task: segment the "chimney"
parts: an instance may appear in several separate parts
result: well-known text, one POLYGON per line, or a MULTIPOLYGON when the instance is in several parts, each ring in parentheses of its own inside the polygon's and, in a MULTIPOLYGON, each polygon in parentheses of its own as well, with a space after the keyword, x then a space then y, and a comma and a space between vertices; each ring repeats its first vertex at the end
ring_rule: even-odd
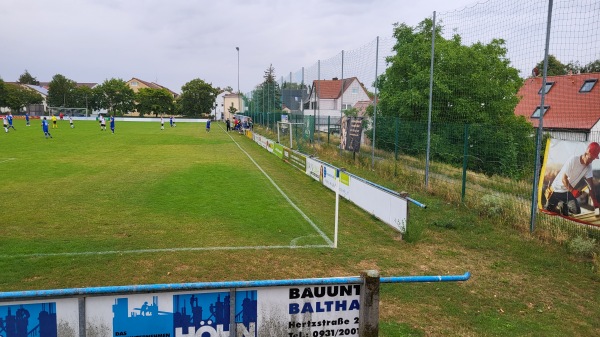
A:
POLYGON ((339 79, 337 77, 333 77, 332 80, 336 81, 339 79))

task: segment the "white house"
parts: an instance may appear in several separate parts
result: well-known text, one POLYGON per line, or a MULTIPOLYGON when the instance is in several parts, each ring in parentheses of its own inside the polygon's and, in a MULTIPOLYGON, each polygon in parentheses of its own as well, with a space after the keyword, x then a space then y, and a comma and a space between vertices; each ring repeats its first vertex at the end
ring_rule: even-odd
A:
POLYGON ((351 109, 357 102, 364 101, 371 101, 367 91, 362 83, 355 77, 340 80, 336 77, 331 80, 314 80, 309 92, 308 97, 303 100, 303 114, 312 116, 327 117, 331 116, 339 118, 342 110, 351 109))

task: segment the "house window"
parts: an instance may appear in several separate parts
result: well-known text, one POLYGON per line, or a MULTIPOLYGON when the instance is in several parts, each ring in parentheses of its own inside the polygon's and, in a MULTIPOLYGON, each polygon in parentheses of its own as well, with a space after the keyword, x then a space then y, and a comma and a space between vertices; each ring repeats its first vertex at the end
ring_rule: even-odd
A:
POLYGON ((358 88, 357 87, 353 87, 352 90, 352 94, 358 94, 358 88))
MULTIPOLYGON (((550 90, 551 89, 555 82, 546 82, 545 89, 544 93, 547 94, 550 90)), ((542 88, 540 88, 540 91, 539 89, 538 94, 541 94, 542 92, 542 88)))
POLYGON ((342 110, 348 110, 352 108, 352 105, 350 104, 342 104, 342 110))
MULTIPOLYGON (((540 118, 540 114, 541 108, 542 107, 538 106, 533 113, 531 117, 532 118, 540 118)), ((550 107, 551 106, 544 106, 544 115, 550 107)))
POLYGON ((596 79, 588 79, 587 81, 586 79, 579 91, 580 93, 591 92, 591 91, 598 80, 596 79))
POLYGON ((136 81, 132 81, 131 84, 131 86, 138 86, 138 82, 136 81))

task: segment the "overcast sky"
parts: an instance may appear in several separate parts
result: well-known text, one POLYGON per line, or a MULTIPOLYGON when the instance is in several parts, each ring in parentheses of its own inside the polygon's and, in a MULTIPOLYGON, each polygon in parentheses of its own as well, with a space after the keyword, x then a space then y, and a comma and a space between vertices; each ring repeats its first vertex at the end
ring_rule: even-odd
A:
POLYGON ((238 69, 238 53, 235 48, 239 47, 239 75, 241 92, 248 92, 261 82, 265 71, 272 62, 277 77, 311 66, 319 60, 331 58, 343 50, 352 50, 373 41, 377 36, 391 37, 394 22, 404 22, 412 26, 432 15, 433 11, 446 12, 474 5, 478 0, 440 0, 418 1, 384 0, 224 0, 213 1, 191 0, 0 0, 0 77, 5 81, 16 81, 26 68, 38 81, 50 81, 55 74, 61 74, 77 82, 101 82, 111 78, 120 78, 126 81, 134 77, 147 81, 156 82, 177 92, 181 92, 181 86, 192 79, 199 78, 217 87, 231 86, 237 91, 238 69))

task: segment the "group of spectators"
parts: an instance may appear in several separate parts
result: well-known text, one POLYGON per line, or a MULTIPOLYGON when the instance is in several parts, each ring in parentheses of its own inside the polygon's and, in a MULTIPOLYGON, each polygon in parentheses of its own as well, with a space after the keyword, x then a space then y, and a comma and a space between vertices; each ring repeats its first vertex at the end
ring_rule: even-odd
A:
MULTIPOLYGON (((240 122, 240 118, 238 118, 234 116, 233 119, 233 130, 238 131, 245 129, 243 130, 252 130, 253 126, 252 118, 250 117, 244 118, 244 120, 240 122)), ((226 122, 226 127, 227 131, 231 131, 232 129, 232 125, 231 127, 232 122, 227 117, 226 122)))

